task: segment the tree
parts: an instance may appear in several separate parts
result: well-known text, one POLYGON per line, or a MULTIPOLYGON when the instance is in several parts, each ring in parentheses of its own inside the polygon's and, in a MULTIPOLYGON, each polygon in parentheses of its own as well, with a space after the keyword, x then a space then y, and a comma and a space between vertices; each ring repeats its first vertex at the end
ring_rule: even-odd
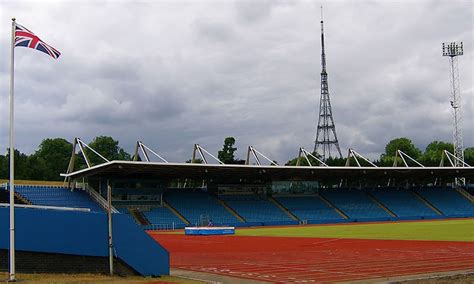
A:
POLYGON ((44 160, 33 154, 33 155, 28 156, 28 165, 29 171, 27 180, 58 180, 61 178, 59 173, 66 172, 66 168, 57 172, 57 174, 54 174, 52 169, 47 166, 45 160, 44 160))
MULTIPOLYGON (((296 166, 298 159, 298 157, 295 157, 287 162, 285 165, 290 166, 296 166)), ((313 167, 320 164, 317 160, 312 157, 308 155, 308 159, 313 167)), ((308 161, 303 157, 305 156, 301 155, 300 160, 300 166, 309 166, 308 161)), ((322 159, 320 155, 318 153, 314 152, 313 155, 320 159, 322 159)))
MULTIPOLYGON (((119 145, 119 141, 114 140, 111 136, 98 136, 88 145, 103 156, 110 161, 115 160, 131 160, 130 154, 123 150, 119 145)), ((101 158, 88 149, 87 148, 86 152, 89 159, 91 163, 96 165, 105 162, 101 158)))
POLYGON ((422 154, 420 150, 414 145, 410 139, 403 137, 401 138, 396 138, 392 140, 386 145, 385 149, 385 153, 382 154, 380 158, 380 164, 383 166, 392 166, 397 150, 400 150, 414 159, 418 159, 422 154))
POLYGON ((65 173, 67 169, 72 151, 72 144, 62 138, 55 138, 53 139, 49 138, 43 140, 39 146, 38 150, 32 155, 28 157, 31 169, 31 179, 40 180, 61 180, 60 173, 65 173))
POLYGON ((186 160, 185 163, 193 163, 202 164, 203 162, 203 160, 199 158, 197 158, 193 161, 195 162, 192 162, 192 159, 186 160))
POLYGON ((454 144, 441 141, 433 141, 426 147, 425 151, 422 156, 421 159, 422 164, 426 166, 439 166, 441 158, 442 158, 444 150, 451 152, 449 153, 453 153, 453 145, 454 144))
POLYGON ((464 154, 465 162, 470 165, 473 166, 474 166, 474 147, 469 147, 464 150, 464 154))
POLYGON ((235 162, 234 153, 237 149, 238 148, 233 147, 235 143, 235 139, 232 137, 226 137, 224 141, 223 149, 218 152, 218 159, 225 164, 232 164, 235 162))
POLYGON ((0 155, 0 178, 3 179, 8 179, 9 177, 9 171, 8 166, 9 168, 9 162, 7 159, 6 155, 0 155))
POLYGON ((330 157, 324 162, 329 166, 345 166, 346 162, 347 159, 345 158, 334 157, 330 157))
MULTIPOLYGON (((14 170, 15 171, 14 175, 15 179, 26 180, 30 179, 31 172, 31 168, 28 159, 28 155, 20 152, 19 150, 15 149, 14 152, 15 167, 14 170)), ((0 174, 1 172, 1 178, 9 179, 9 174, 10 166, 9 168, 10 153, 8 148, 7 150, 7 154, 0 159, 1 164, 2 168, 0 174)))

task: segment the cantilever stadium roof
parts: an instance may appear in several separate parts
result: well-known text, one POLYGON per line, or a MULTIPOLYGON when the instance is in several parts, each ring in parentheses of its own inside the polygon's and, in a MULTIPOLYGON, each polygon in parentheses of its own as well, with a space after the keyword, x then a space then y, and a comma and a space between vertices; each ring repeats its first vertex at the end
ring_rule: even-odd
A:
POLYGON ((163 163, 120 161, 110 161, 93 167, 62 175, 74 179, 89 177, 104 178, 163 179, 168 180, 182 178, 212 180, 216 182, 223 182, 231 180, 269 180, 273 181, 284 180, 314 180, 321 181, 342 179, 355 180, 380 180, 387 179, 427 181, 437 179, 448 180, 457 177, 465 177, 467 181, 474 181, 474 167, 388 167, 319 167, 297 166, 275 166, 241 165, 201 164, 177 163, 163 163))

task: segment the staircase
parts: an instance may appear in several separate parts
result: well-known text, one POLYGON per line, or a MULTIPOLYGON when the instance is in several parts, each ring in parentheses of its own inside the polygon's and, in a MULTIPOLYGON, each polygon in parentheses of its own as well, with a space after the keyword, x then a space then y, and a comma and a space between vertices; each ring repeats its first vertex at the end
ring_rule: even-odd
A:
POLYGON ((444 215, 441 211, 432 204, 426 199, 418 193, 417 192, 412 190, 412 193, 422 202, 428 207, 434 211, 437 214, 441 216, 442 215, 444 215))
POLYGON ((338 208, 331 202, 323 196, 319 194, 316 196, 318 197, 326 204, 330 207, 334 209, 341 217, 347 220, 348 219, 349 219, 348 215, 346 215, 343 211, 338 208))
POLYGON ((303 220, 301 220, 278 201, 274 198, 273 197, 269 197, 269 200, 273 203, 278 207, 292 219, 296 221, 300 222, 303 220))
POLYGON ((220 199, 217 199, 220 204, 234 216, 240 221, 245 223, 247 221, 241 216, 232 208, 224 201, 220 199))
POLYGON ((129 211, 131 216, 137 221, 137 223, 143 226, 150 225, 149 221, 148 221, 142 213, 137 209, 128 208, 128 212, 129 211))
POLYGON ((473 197, 470 193, 463 189, 461 188, 457 188, 459 189, 456 189, 459 193, 470 201, 470 202, 474 203, 474 195, 473 197))
POLYGON ((191 224, 190 223, 186 218, 173 207, 167 202, 164 199, 163 201, 163 206, 167 208, 187 225, 191 224))
MULTIPOLYGON (((108 207, 108 202, 96 191, 90 185, 86 184, 84 185, 85 190, 94 201, 96 201, 107 213, 108 207)), ((111 212, 114 213, 119 213, 119 211, 113 206, 111 206, 111 212)))
POLYGON ((396 214, 389 209, 382 203, 376 199, 373 195, 368 192, 366 192, 369 198, 381 208, 385 211, 392 217, 399 217, 396 214))
POLYGON ((32 203, 27 199, 18 193, 16 191, 14 194, 16 198, 28 205, 32 205, 32 203))

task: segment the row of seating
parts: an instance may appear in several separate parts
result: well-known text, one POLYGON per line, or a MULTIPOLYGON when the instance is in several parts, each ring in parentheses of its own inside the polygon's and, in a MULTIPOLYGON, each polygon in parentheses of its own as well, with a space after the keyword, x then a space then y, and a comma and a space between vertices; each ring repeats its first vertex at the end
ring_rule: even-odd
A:
POLYGON ((142 213, 152 226, 159 228, 183 228, 186 224, 176 215, 167 208, 165 207, 154 207, 147 211, 142 211, 142 213))
POLYGON ((466 198, 462 196, 459 192, 454 189, 450 188, 416 188, 413 190, 426 199, 426 200, 443 213, 443 215, 455 217, 461 215, 467 215, 474 216, 474 207, 473 203, 466 198))
POLYGON ((389 213, 382 208, 367 195, 365 191, 346 189, 335 189, 330 190, 325 190, 320 192, 321 195, 331 202, 338 208, 351 218, 384 218, 391 217, 389 213))
POLYGON ((15 186, 15 191, 29 201, 34 205, 54 206, 61 207, 87 208, 93 211, 100 212, 104 210, 85 192, 77 189, 72 191, 69 189, 64 187, 46 186, 15 186))
POLYGON ((286 208, 295 215, 301 220, 343 220, 343 218, 337 211, 330 207, 320 198, 316 196, 279 196, 274 198, 279 202, 286 208))
MULTIPOLYGON (((469 216, 474 216, 474 205, 452 188, 409 189, 389 188, 356 189, 346 188, 320 190, 317 196, 297 195, 275 196, 275 200, 300 220, 311 222, 340 222, 345 220, 344 215, 351 219, 364 220, 384 220, 396 218, 410 219, 433 218, 440 215, 429 206, 437 207, 446 217, 469 216), (339 208, 340 214, 334 207, 339 208)), ((198 225, 204 215, 212 220, 215 225, 240 223, 218 200, 219 199, 238 214, 249 224, 258 224, 283 223, 292 221, 289 215, 266 197, 254 194, 246 194, 222 195, 217 197, 199 189, 189 190, 180 189, 166 191, 163 198, 193 225, 198 225)), ((160 207, 142 213, 151 223, 157 225, 173 223, 177 226, 184 226, 183 222, 172 212, 168 208, 160 207)))
POLYGON ((428 217, 437 216, 436 212, 431 209, 425 204, 410 190, 400 190, 391 188, 389 189, 380 190, 376 189, 368 190, 367 192, 372 195, 383 204, 399 217, 428 217))
POLYGON ((213 224, 218 225, 222 225, 238 223, 240 221, 221 204, 220 204, 216 197, 198 189, 193 190, 171 190, 165 193, 163 199, 179 212, 193 225, 201 225, 200 223, 204 220, 212 221, 213 224))
POLYGON ((227 205, 233 209, 248 222, 259 222, 266 223, 264 222, 287 221, 292 221, 292 219, 283 211, 274 204, 269 201, 268 199, 260 197, 256 195, 250 199, 248 195, 244 195, 244 198, 240 200, 237 198, 231 199, 226 201, 227 205))
MULTIPOLYGON (((295 222, 285 210, 285 208, 301 221, 324 222, 339 222, 345 220, 344 215, 351 219, 366 219, 409 218, 430 218, 438 216, 453 217, 474 217, 474 206, 472 202, 456 190, 452 188, 436 187, 424 188, 420 187, 407 189, 393 188, 383 188, 355 189, 347 188, 325 189, 319 190, 318 194, 313 196, 297 195, 275 196, 275 203, 265 196, 254 194, 237 194, 216 196, 200 189, 173 189, 163 192, 163 201, 173 208, 192 225, 202 225, 203 220, 210 221, 215 225, 263 224, 295 222), (232 211, 236 213, 244 219, 244 224, 232 211)), ((26 199, 36 205, 41 205, 82 208, 88 208, 93 211, 104 211, 86 192, 59 187, 17 186, 16 191, 26 199)), ((185 226, 185 222, 174 212, 166 207, 154 205, 140 212, 154 226, 179 228, 185 226)), ((129 214, 128 210, 124 207, 119 209, 121 213, 129 214)))

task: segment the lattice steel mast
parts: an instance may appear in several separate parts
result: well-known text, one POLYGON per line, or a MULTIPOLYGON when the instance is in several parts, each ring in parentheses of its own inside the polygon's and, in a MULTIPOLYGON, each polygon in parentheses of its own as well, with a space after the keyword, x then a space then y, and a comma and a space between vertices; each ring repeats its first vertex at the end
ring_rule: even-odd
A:
POLYGON ((464 156, 463 137, 461 122, 462 118, 461 107, 461 102, 459 80, 459 71, 458 67, 457 56, 463 55, 463 42, 452 42, 450 43, 443 43, 443 56, 449 56, 450 73, 451 89, 451 106, 453 110, 453 124, 454 122, 453 133, 454 155, 456 158, 454 164, 457 167, 463 167, 464 156))
POLYGON ((340 159, 342 156, 337 137, 332 111, 329 94, 326 67, 326 61, 324 41, 324 31, 322 10, 321 6, 321 44, 322 48, 321 61, 322 66, 321 77, 321 92, 320 101, 319 116, 315 142, 314 152, 320 154, 323 160, 332 157, 330 148, 335 147, 340 159))

